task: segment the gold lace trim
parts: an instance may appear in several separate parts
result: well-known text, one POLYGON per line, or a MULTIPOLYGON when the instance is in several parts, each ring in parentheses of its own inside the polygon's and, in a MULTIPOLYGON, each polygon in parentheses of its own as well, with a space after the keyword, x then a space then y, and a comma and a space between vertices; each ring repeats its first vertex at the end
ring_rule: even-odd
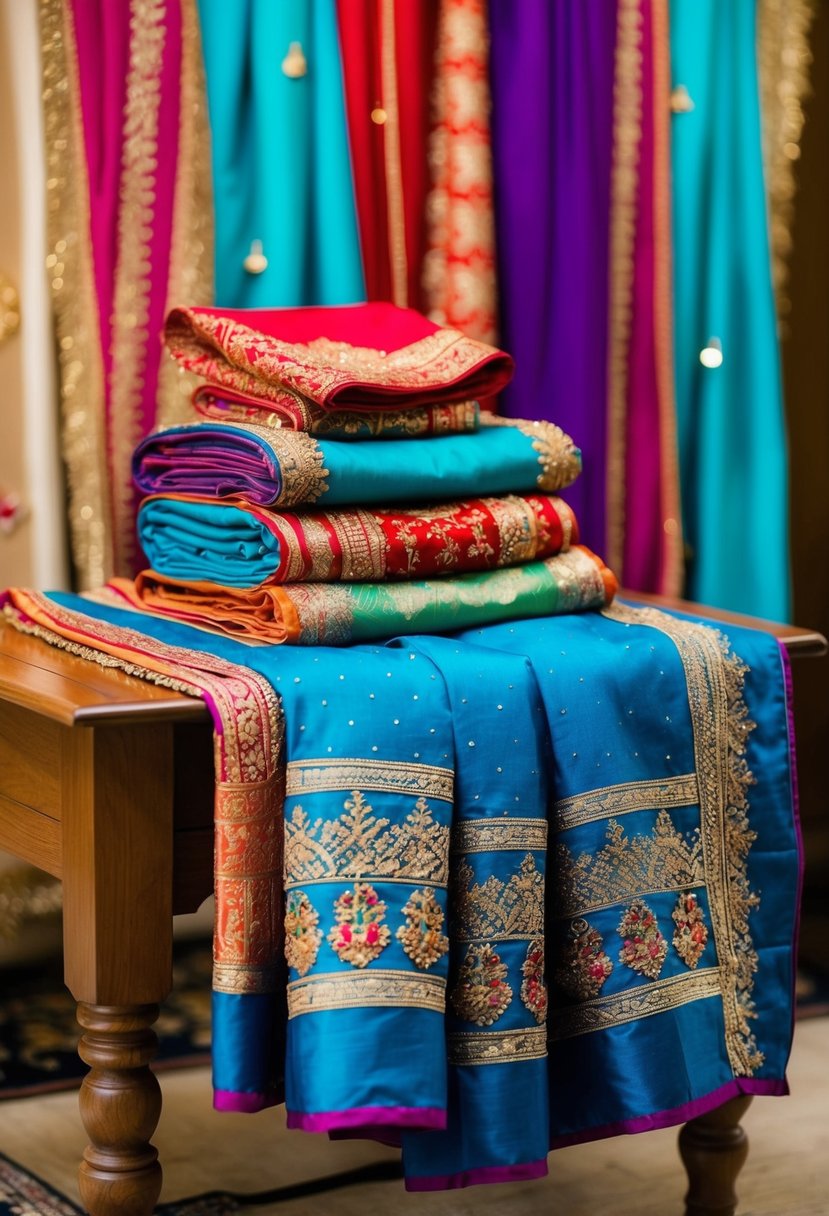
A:
POLYGON ((332 790, 351 791, 357 789, 396 793, 437 799, 451 803, 453 799, 454 771, 447 768, 396 761, 375 761, 368 759, 338 758, 317 758, 289 762, 286 767, 286 796, 294 796, 332 790))
MULTIPOLYGON (((273 428, 247 423, 243 429, 256 435, 267 445, 279 467, 280 488, 271 505, 282 507, 316 502, 329 490, 327 479, 329 471, 323 467, 324 459, 323 453, 315 439, 304 432, 273 428)), ((195 426, 211 427, 211 423, 199 423, 195 426)))
POLYGON ((675 826, 668 812, 664 810, 657 815, 652 832, 632 837, 626 836, 624 828, 613 819, 607 824, 607 844, 599 850, 574 855, 564 843, 558 842, 555 853, 556 883, 551 895, 554 915, 568 918, 584 916, 587 912, 626 901, 638 895, 703 886, 706 878, 699 827, 682 834, 675 826))
POLYGON ((524 939, 542 936, 544 929, 544 875, 536 869, 535 858, 528 852, 521 862, 519 869, 507 881, 492 875, 481 884, 474 883, 474 871, 466 860, 460 861, 455 876, 454 929, 453 940, 461 942, 524 939))
POLYGON ((548 823, 543 819, 503 816, 481 819, 470 819, 459 822, 452 830, 451 847, 453 853, 488 853, 513 850, 541 852, 547 848, 548 823))
POLYGON ((295 805, 285 823, 285 881, 287 886, 333 878, 392 878, 445 885, 448 879, 448 825, 437 823, 426 800, 420 797, 404 820, 393 824, 387 819, 378 817, 358 789, 344 802, 345 812, 336 819, 311 819, 301 806, 295 805))
POLYGON ((721 996, 721 981, 718 967, 701 971, 683 974, 636 987, 623 993, 600 997, 572 1006, 555 1005, 551 1007, 548 1025, 550 1040, 558 1040, 610 1028, 668 1011, 697 1000, 721 996))
POLYGON ((599 788, 588 793, 558 800, 554 805, 553 812, 555 831, 560 832, 598 820, 638 811, 681 807, 694 805, 700 801, 696 773, 690 773, 667 778, 640 781, 599 788))
POLYGON ((748 884, 747 859, 756 834, 749 825, 747 795, 754 778, 745 761, 746 741, 755 724, 749 719, 743 692, 747 667, 731 649, 727 638, 711 626, 680 620, 653 608, 635 609, 620 605, 605 610, 606 617, 624 623, 646 624, 661 631, 674 642, 681 658, 687 683, 700 795, 701 842, 704 856, 704 877, 721 975, 726 1044, 730 1062, 736 1075, 751 1075, 763 1060, 749 1022, 757 1016, 752 995, 758 960, 749 927, 750 911, 761 902, 748 884))
POLYGON ((426 1009, 444 1014, 446 1005, 446 987, 444 978, 419 972, 373 969, 364 971, 324 973, 288 983, 287 990, 288 1018, 292 1018, 309 1013, 348 1008, 379 1008, 402 1007, 426 1009))
POLYGON ((553 493, 570 485, 580 473, 582 464, 580 451, 569 436, 557 425, 546 421, 516 420, 488 414, 481 414, 480 427, 512 427, 531 440, 532 446, 538 455, 538 460, 541 470, 536 479, 539 488, 548 493, 553 493))
POLYGON ((526 1060, 543 1059, 547 1054, 547 1034, 545 1026, 503 1031, 493 1030, 477 1032, 451 1032, 447 1038, 448 1062, 454 1065, 476 1065, 510 1063, 526 1060))

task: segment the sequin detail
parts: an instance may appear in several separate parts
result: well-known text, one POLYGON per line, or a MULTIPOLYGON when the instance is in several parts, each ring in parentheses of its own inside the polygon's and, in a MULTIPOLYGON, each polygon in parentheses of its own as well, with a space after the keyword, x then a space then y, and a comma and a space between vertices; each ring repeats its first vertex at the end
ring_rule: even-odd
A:
POLYGON ((491 875, 483 884, 473 884, 474 872, 467 861, 462 861, 457 870, 457 887, 455 907, 458 940, 523 938, 541 936, 544 928, 544 875, 536 867, 535 858, 528 852, 522 860, 518 871, 505 881, 491 875))
POLYGON ((697 897, 694 893, 687 892, 680 895, 672 914, 676 927, 673 938, 673 944, 683 962, 692 969, 696 967, 705 949, 708 938, 708 930, 705 924, 703 909, 699 904, 697 897))
POLYGON ((285 956, 289 966, 296 970, 300 976, 305 975, 316 961, 323 934, 318 927, 319 915, 305 892, 295 889, 287 895, 284 927, 285 935, 285 956))
POLYGON ((431 889, 426 888, 413 892, 403 909, 407 924, 398 928, 396 935, 406 954, 419 969, 426 970, 441 958, 449 948, 448 938, 441 932, 444 919, 444 915, 431 889))
POLYGON ((546 1023, 548 1006, 548 990, 544 979, 545 959, 544 938, 536 938, 529 944, 525 960, 522 965, 522 983, 520 991, 521 1000, 539 1025, 546 1023))
POLYGON ((650 908, 641 900, 636 900, 625 911, 617 930, 623 940, 623 946, 619 956, 621 962, 635 971, 652 979, 658 978, 668 951, 668 943, 659 929, 655 916, 650 908))
POLYGON ((576 919, 571 926, 571 939, 564 949, 561 964, 554 976, 555 985, 568 995, 578 1000, 588 1000, 596 997, 613 969, 613 962, 604 950, 604 943, 601 934, 584 919, 576 919))
POLYGON ((460 969, 457 983, 450 996, 450 1002, 456 1014, 462 1019, 480 1026, 490 1026, 501 1017, 511 1002, 513 994, 512 987, 505 981, 509 970, 490 944, 470 945, 460 969))
POLYGON ((335 902, 336 925, 328 933, 328 942, 341 960, 361 968, 376 959, 389 943, 391 936, 389 928, 384 922, 387 907, 371 884, 356 882, 353 888, 343 892, 335 902))

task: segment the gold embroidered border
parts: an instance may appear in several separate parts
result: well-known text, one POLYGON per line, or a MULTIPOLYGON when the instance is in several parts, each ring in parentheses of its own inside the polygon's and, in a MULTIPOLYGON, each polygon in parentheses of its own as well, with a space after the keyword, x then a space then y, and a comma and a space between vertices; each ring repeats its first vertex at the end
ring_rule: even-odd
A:
POLYGON ((480 429, 492 427, 512 427, 530 439, 533 448, 536 452, 541 470, 536 479, 538 487, 546 493, 554 493, 570 485, 581 472, 581 453, 567 434, 555 424, 545 421, 519 420, 483 413, 480 419, 480 429))
POLYGON ((605 787, 557 801, 553 809, 555 831, 562 832, 598 820, 634 812, 695 805, 700 800, 696 773, 691 773, 673 777, 634 782, 605 787))
POLYGON ((747 666, 734 654, 726 637, 712 626, 677 619, 656 609, 613 605, 603 613, 611 620, 654 627, 676 644, 685 671, 699 784, 704 875, 721 975, 726 1044, 733 1071, 738 1075, 751 1075, 763 1060, 749 1022, 757 1016, 752 994, 758 962, 748 923, 750 912, 760 901, 748 884, 747 858, 756 834, 749 825, 747 792, 754 779, 745 761, 746 741, 755 724, 749 720, 743 692, 747 666))
POLYGON ((117 233, 117 250, 111 330, 112 368, 109 385, 109 420, 113 538, 116 573, 130 574, 136 551, 133 484, 131 470, 132 455, 142 431, 142 398, 148 369, 149 343, 149 314, 152 268, 151 241, 155 218, 158 153, 158 131, 161 102, 161 76, 166 30, 166 0, 130 0, 129 61, 123 122, 123 140, 117 233))
POLYGON ((379 519, 368 511, 356 509, 354 511, 332 512, 327 518, 341 547, 341 579, 349 581, 382 581, 386 572, 386 536, 379 519))
POLYGON ((260 966, 233 964, 227 965, 214 961, 212 973, 212 990, 235 995, 275 992, 281 987, 282 976, 281 968, 273 964, 260 966))
POLYGON ((538 870, 532 853, 526 853, 518 869, 506 880, 491 874, 483 883, 474 883, 474 870, 465 859, 460 862, 454 876, 455 888, 453 942, 512 940, 527 940, 543 936, 545 919, 544 874, 538 870))
POLYGON ((422 973, 377 969, 358 972, 344 972, 324 973, 290 982, 287 986, 288 1017, 292 1018, 309 1013, 348 1008, 420 1008, 444 1014, 446 1005, 446 984, 443 978, 422 973))
POLYGON ((287 766, 286 796, 296 796, 331 790, 351 791, 355 789, 416 795, 452 803, 454 787, 454 773, 452 769, 404 762, 339 758, 318 758, 289 762, 287 766))
POLYGON ((606 602, 608 593, 597 560, 590 554, 579 546, 545 560, 545 565, 557 584, 556 613, 564 613, 589 607, 602 605, 606 602))
POLYGON ((545 819, 504 816, 482 819, 461 821, 452 829, 451 848, 453 853, 490 853, 496 851, 545 851, 547 846, 548 825, 545 819))
POLYGON ((546 1026, 504 1031, 466 1032, 451 1032, 447 1038, 448 1063, 455 1065, 479 1065, 508 1063, 547 1058, 547 1031, 546 1026))
POLYGON ((67 472, 72 557, 81 589, 102 584, 113 572, 109 487, 105 432, 105 390, 89 211, 89 188, 84 147, 77 56, 71 6, 60 0, 40 0, 40 19, 47 184, 48 271, 50 278, 60 365, 61 449, 67 472))
POLYGON ((642 112, 642 17, 639 0, 618 0, 614 73, 613 156, 610 189, 610 214, 607 461, 606 476, 607 521, 606 558, 611 567, 623 578, 625 519, 626 428, 628 401, 628 363, 631 328, 642 112))
MULTIPOLYGON (((208 305, 213 297, 213 208, 209 124, 197 0, 181 0, 181 46, 179 139, 167 295, 167 311, 185 299, 192 304, 208 305)), ((163 345, 159 357, 157 403, 157 419, 164 427, 192 420, 192 394, 198 379, 177 366, 163 345)))
MULTIPOLYGON (((243 429, 245 433, 251 432, 259 436, 270 450, 279 467, 280 490, 272 505, 282 507, 300 504, 309 504, 318 501, 329 489, 326 479, 330 472, 323 467, 324 459, 323 453, 316 440, 305 432, 270 428, 247 422, 243 429)), ((200 423, 196 426, 210 427, 211 423, 200 423)))
POLYGON ((687 973, 646 984, 620 994, 596 998, 570 1007, 559 1006, 551 1008, 548 1026, 550 1039, 554 1041, 617 1026, 668 1011, 697 1000, 721 996, 721 983, 719 969, 715 967, 697 972, 687 973))

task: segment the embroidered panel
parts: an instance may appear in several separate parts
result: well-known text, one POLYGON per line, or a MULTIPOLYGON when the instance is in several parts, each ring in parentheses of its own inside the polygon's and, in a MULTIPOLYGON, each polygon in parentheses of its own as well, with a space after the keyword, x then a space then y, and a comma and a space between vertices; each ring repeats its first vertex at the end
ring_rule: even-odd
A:
POLYGON ((602 935, 584 919, 576 919, 570 927, 570 938, 563 950, 560 964, 553 977, 557 988, 576 1000, 586 1001, 597 996, 614 967, 612 961, 605 951, 602 935))
POLYGON ((570 1006, 553 1006, 549 1022, 549 1036, 551 1040, 558 1040, 621 1025, 670 1010, 697 1000, 721 996, 721 981, 718 967, 692 972, 638 986, 623 993, 610 995, 570 1006))
POLYGON ((598 820, 638 811, 683 807, 698 804, 699 798, 697 778, 695 772, 669 778, 634 782, 605 787, 583 794, 559 800, 554 804, 553 819, 556 831, 563 831, 598 820))
POLYGON ((398 928, 396 935, 407 955, 418 968, 426 970, 441 958, 449 949, 449 939, 441 932, 444 920, 443 912, 436 900, 433 892, 426 888, 413 893, 402 909, 408 923, 398 928))
POLYGON ((513 989, 507 981, 508 969, 497 952, 488 943, 469 947, 460 969, 457 982, 450 995, 450 1003, 454 1011, 460 1019, 482 1026, 490 1025, 500 1018, 512 1001, 513 989))
POLYGON ((448 1059, 452 1065, 476 1065, 509 1063, 546 1058, 547 1031, 544 1026, 504 1031, 466 1032, 450 1032, 447 1039, 448 1059))
POLYGON ((490 853, 500 851, 545 851, 547 846, 548 826, 546 820, 508 816, 462 820, 452 828, 451 847, 453 853, 490 853))
POLYGON ((318 927, 319 914, 304 891, 294 890, 287 895, 284 927, 285 939, 285 955, 288 965, 296 970, 300 976, 305 975, 316 961, 323 935, 318 927))
POLYGON ((544 929, 544 875, 536 867, 535 858, 528 852, 521 861, 519 869, 508 880, 491 875, 481 884, 474 882, 474 872, 466 860, 461 861, 456 869, 453 912, 455 920, 455 939, 462 942, 480 940, 490 941, 541 937, 544 929))
POLYGON ((308 1013, 346 1008, 405 1007, 431 1010, 441 1014, 445 1012, 445 979, 422 973, 374 968, 347 972, 323 973, 290 982, 287 987, 288 1017, 292 1018, 308 1013))
POLYGON ((408 764, 395 761, 374 761, 365 759, 329 758, 315 758, 310 760, 292 761, 286 767, 286 797, 329 790, 367 790, 416 795, 453 802, 454 773, 452 769, 419 764, 408 764))
POLYGON ((391 940, 391 932, 385 921, 387 906, 379 897, 374 887, 368 883, 356 882, 353 888, 342 893, 337 899, 334 906, 336 922, 327 935, 327 940, 338 957, 356 967, 364 968, 379 956, 391 940))
POLYGON ((636 900, 625 910, 617 930, 624 942, 618 960, 636 972, 652 979, 658 979, 668 951, 668 943, 660 931, 654 912, 641 900, 636 900))

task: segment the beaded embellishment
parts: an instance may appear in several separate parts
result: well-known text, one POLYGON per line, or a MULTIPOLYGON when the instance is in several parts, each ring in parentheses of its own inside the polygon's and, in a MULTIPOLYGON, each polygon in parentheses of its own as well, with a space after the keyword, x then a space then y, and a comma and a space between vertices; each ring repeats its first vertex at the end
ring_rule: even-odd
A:
POLYGON ((403 908, 407 923, 398 929, 396 935, 406 954, 418 968, 426 970, 441 958, 449 948, 448 938, 441 932, 444 918, 443 912, 430 888, 414 891, 403 908))
POLYGON ((658 978, 668 951, 668 943, 659 929, 656 918, 650 908, 641 900, 635 900, 624 913, 617 930, 623 940, 620 961, 635 971, 652 979, 658 978))
POLYGON ((450 998, 453 1009, 460 1018, 480 1026, 491 1025, 500 1018, 511 1002, 513 994, 512 988, 506 981, 508 969, 490 944, 470 945, 461 967, 457 983, 450 998))
POLYGON ((695 968, 706 947, 708 936, 708 930, 705 924, 703 911, 695 894, 689 892, 681 893, 672 914, 676 927, 673 938, 673 944, 683 962, 690 968, 695 968))
POLYGON ((578 1000, 586 1000, 596 997, 613 969, 613 962, 603 948, 604 944, 601 934, 580 917, 572 922, 571 933, 572 937, 563 950, 562 964, 556 971, 554 979, 557 987, 578 1000))
POLYGON ((353 889, 345 890, 335 902, 336 924, 328 933, 328 941, 338 957, 356 967, 364 967, 378 957, 382 951, 389 943, 391 935, 388 926, 383 923, 387 907, 370 883, 355 882, 353 889))
POLYGON ((316 960, 322 939, 322 932, 318 929, 319 914, 304 891, 294 890, 287 894, 284 928, 285 932, 285 956, 289 966, 293 968, 301 975, 305 975, 316 960))
POLYGON ((539 1025, 546 1023, 548 1004, 548 990, 544 979, 545 953, 543 938, 537 938, 529 943, 526 957, 522 966, 523 978, 520 993, 522 1001, 539 1025))

